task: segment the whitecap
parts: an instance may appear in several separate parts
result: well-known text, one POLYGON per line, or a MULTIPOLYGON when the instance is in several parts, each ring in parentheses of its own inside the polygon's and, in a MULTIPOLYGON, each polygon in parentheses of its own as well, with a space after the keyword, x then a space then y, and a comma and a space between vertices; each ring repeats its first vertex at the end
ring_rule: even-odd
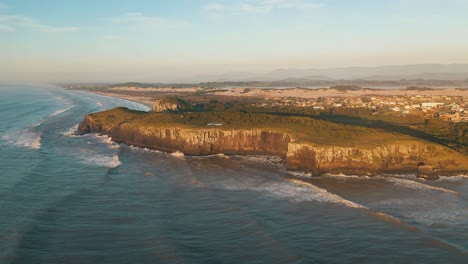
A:
POLYGON ((86 157, 84 160, 86 164, 93 165, 97 165, 101 167, 115 168, 121 165, 121 163, 117 154, 112 155, 114 156, 108 157, 110 156, 101 155, 97 155, 86 157))
POLYGON ((70 106, 70 107, 63 109, 56 110, 55 112, 49 115, 49 117, 53 117, 61 114, 73 108, 73 106, 70 106))
POLYGON ((132 145, 130 145, 129 148, 136 151, 148 152, 161 153, 165 153, 158 150, 155 150, 147 148, 143 148, 132 145))
POLYGON ((305 179, 313 178, 313 175, 310 173, 303 172, 287 171, 287 173, 295 177, 300 178, 307 178, 305 179))
POLYGON ((22 130, 22 131, 18 133, 14 136, 8 135, 4 135, 2 136, 2 140, 3 140, 9 144, 14 145, 20 147, 24 147, 32 149, 40 149, 41 145, 42 133, 38 132, 34 132, 27 130, 22 130))
POLYGON ((397 186, 414 189, 419 190, 424 190, 439 191, 456 195, 459 195, 459 193, 455 191, 439 187, 432 186, 427 184, 420 183, 412 180, 409 180, 401 178, 385 177, 381 177, 388 181, 392 183, 397 186))
POLYGON ((214 156, 221 158, 228 159, 229 159, 229 156, 227 156, 223 153, 221 153, 214 156))
POLYGON ((77 124, 64 131, 60 134, 67 136, 75 136, 75 134, 77 131, 79 124, 77 124))
POLYGON ((112 140, 112 137, 111 137, 107 135, 97 135, 96 133, 97 138, 101 139, 101 141, 105 143, 110 145, 114 143, 112 140))
POLYGON ((314 195, 312 196, 315 200, 334 203, 344 205, 348 207, 355 208, 364 209, 368 209, 368 208, 362 205, 343 198, 341 196, 331 193, 324 189, 318 187, 310 183, 299 180, 293 179, 289 179, 289 181, 297 185, 303 186, 309 189, 314 195))
POLYGON ((345 178, 362 179, 367 179, 371 177, 367 176, 363 176, 353 175, 348 175, 340 173, 341 174, 324 174, 323 177, 334 178, 341 178, 341 179, 345 178))
POLYGON ((110 149, 111 148, 114 149, 118 149, 121 147, 111 139, 113 138, 107 135, 103 135, 93 134, 91 135, 94 136, 100 140, 102 142, 108 145, 110 149))
POLYGON ((456 182, 464 180, 468 180, 468 175, 458 175, 456 176, 439 176, 439 179, 435 181, 437 182, 441 182, 445 181, 452 182, 456 182))
POLYGON ((45 122, 45 119, 41 118, 43 119, 39 119, 41 120, 39 121, 32 126, 34 129, 34 127, 38 127, 43 123, 45 122))
POLYGON ((181 151, 177 151, 170 154, 170 155, 174 157, 180 158, 184 158, 185 157, 184 153, 180 152, 181 151))
POLYGON ((223 188, 227 190, 248 190, 266 193, 269 196, 280 199, 285 199, 294 202, 298 202, 311 201, 337 204, 352 208, 366 209, 368 208, 364 206, 345 199, 324 189, 318 187, 310 183, 295 179, 284 179, 286 180, 274 181, 259 181, 247 180, 233 184, 224 184, 223 188))

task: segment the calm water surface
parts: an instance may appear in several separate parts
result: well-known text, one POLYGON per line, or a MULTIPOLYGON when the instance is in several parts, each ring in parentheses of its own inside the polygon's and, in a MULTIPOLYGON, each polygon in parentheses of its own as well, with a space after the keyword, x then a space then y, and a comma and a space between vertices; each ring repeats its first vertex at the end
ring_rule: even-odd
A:
POLYGON ((74 130, 85 114, 119 106, 147 111, 145 106, 123 100, 52 87, 14 86, 0 86, 0 263, 468 263, 468 177, 452 177, 433 182, 420 181, 411 176, 381 176, 373 178, 330 176, 310 179, 287 172, 276 157, 184 157, 115 144, 108 138, 93 135, 73 136, 74 130))

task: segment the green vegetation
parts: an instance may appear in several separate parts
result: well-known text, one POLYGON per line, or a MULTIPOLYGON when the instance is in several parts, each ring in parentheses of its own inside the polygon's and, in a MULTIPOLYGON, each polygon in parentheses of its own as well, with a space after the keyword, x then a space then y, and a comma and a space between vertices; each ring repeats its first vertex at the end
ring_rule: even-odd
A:
MULTIPOLYGON (((447 146, 468 156, 468 123, 456 123, 445 121, 438 119, 426 119, 425 115, 421 114, 410 114, 402 115, 393 111, 379 111, 382 109, 356 108, 348 108, 344 107, 334 108, 333 107, 322 110, 315 109, 311 107, 281 106, 272 106, 270 101, 266 100, 250 99, 246 99, 231 101, 210 100, 209 102, 190 104, 176 97, 170 97, 166 99, 174 103, 181 102, 186 106, 181 112, 192 115, 196 114, 186 112, 197 112, 200 116, 204 115, 209 116, 219 115, 222 112, 229 112, 222 115, 233 115, 237 112, 243 113, 273 115, 280 117, 286 117, 290 118, 297 117, 330 122, 336 124, 353 126, 353 129, 360 128, 379 129, 387 132, 405 135, 433 142, 447 146), (259 103, 265 103, 261 106, 258 106, 259 103)), ((208 124, 211 121, 206 120, 208 124)))
POLYGON ((207 112, 163 113, 149 113, 129 110, 125 108, 118 108, 110 110, 92 114, 88 117, 92 118, 94 123, 103 127, 112 127, 124 124, 129 126, 145 128, 165 128, 169 127, 192 128, 202 128, 209 129, 214 127, 207 125, 211 123, 218 123, 223 125, 217 128, 225 130, 238 129, 263 129, 271 131, 290 133, 297 142, 308 142, 317 145, 328 145, 370 148, 387 143, 393 143, 400 142, 404 140, 412 140, 412 138, 407 136, 386 132, 382 130, 357 126, 346 125, 315 119, 309 117, 293 116, 285 116, 273 114, 245 113, 233 111, 207 112))
POLYGON ((173 104, 178 106, 178 109, 188 111, 192 110, 193 106, 186 101, 178 97, 174 96, 169 96, 161 100, 160 101, 161 104, 173 104))
POLYGON ((381 129, 388 132, 397 133, 410 136, 444 145, 464 154, 468 156, 468 123, 456 123, 445 121, 438 119, 427 119, 423 114, 409 114, 403 115, 390 111, 383 114, 379 114, 374 110, 367 108, 330 108, 322 110, 318 110, 308 107, 281 106, 273 107, 257 107, 250 104, 237 104, 232 108, 226 108, 230 111, 240 111, 252 113, 258 113, 273 114, 287 116, 299 116, 346 125, 361 127, 381 129))

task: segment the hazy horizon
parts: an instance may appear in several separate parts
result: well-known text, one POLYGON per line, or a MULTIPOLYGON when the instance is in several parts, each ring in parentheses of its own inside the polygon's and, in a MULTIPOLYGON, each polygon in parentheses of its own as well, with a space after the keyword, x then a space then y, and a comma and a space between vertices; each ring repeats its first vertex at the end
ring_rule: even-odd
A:
POLYGON ((385 65, 439 64, 468 63, 468 37, 465 33, 468 23, 465 12, 468 8, 468 1, 412 0, 377 1, 299 0, 271 0, 195 1, 189 0, 167 1, 81 1, 77 2, 0 0, 0 82, 113 82, 130 81, 153 82, 176 82, 195 80, 201 76, 213 76, 236 72, 256 74, 263 74, 279 69, 323 69, 349 67, 371 67, 385 65))

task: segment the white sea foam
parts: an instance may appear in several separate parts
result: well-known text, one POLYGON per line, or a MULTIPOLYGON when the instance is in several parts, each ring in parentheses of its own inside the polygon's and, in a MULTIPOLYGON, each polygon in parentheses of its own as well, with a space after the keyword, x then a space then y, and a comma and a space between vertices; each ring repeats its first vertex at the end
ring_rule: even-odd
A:
POLYGON ((67 136, 74 136, 74 135, 77 131, 79 124, 77 124, 64 131, 60 134, 67 136))
POLYGON ((364 206, 345 199, 341 197, 338 195, 331 193, 324 189, 318 187, 310 183, 305 182, 300 180, 293 179, 289 179, 289 181, 297 185, 302 186, 303 186, 310 189, 314 194, 315 198, 317 198, 317 193, 318 195, 319 201, 330 202, 344 205, 348 207, 364 209, 368 209, 368 208, 364 206))
POLYGON ((117 154, 112 155, 114 156, 97 155, 86 157, 84 160, 86 164, 93 165, 97 165, 101 167, 115 168, 116 167, 120 165, 121 165, 121 163, 117 154))
POLYGON ((383 178, 387 181, 392 182, 394 185, 402 187, 420 190, 424 190, 439 191, 456 195, 459 195, 459 193, 455 191, 439 187, 432 186, 427 184, 420 183, 412 180, 409 180, 401 178, 385 177, 381 177, 383 178))
POLYGON ((383 174, 380 176, 384 177, 401 178, 405 179, 416 180, 418 179, 416 174, 383 174))
POLYGON ((110 144, 108 145, 115 143, 112 141, 112 137, 111 137, 107 135, 97 135, 98 138, 102 140, 101 141, 107 144, 110 144))
POLYGON ((143 148, 131 145, 128 147, 133 150, 147 152, 162 153, 164 153, 158 150, 154 150, 147 148, 143 148))
POLYGON ((32 149, 40 149, 41 145, 42 133, 38 132, 35 132, 27 130, 23 130, 13 136, 11 135, 4 135, 2 136, 2 140, 3 140, 9 144, 14 145, 20 147, 24 147, 32 149))
POLYGON ((367 176, 361 176, 353 175, 337 174, 326 174, 322 176, 324 177, 333 178, 350 179, 348 178, 359 179, 368 179, 371 177, 367 176))
POLYGON ((287 171, 287 173, 294 176, 294 177, 301 178, 307 178, 305 179, 311 178, 314 176, 310 173, 297 172, 293 171, 287 171))
POLYGON ((286 199, 292 202, 314 201, 319 202, 332 203, 346 206, 347 207, 363 209, 368 209, 364 206, 345 199, 335 194, 331 193, 326 190, 309 183, 294 179, 284 179, 286 180, 259 182, 253 182, 248 180, 235 183, 237 184, 228 184, 224 185, 224 189, 231 190, 249 190, 261 192, 265 192, 269 196, 282 199, 286 199))
POLYGON ((180 152, 181 151, 177 151, 170 154, 170 155, 174 157, 180 158, 184 158, 185 157, 184 153, 180 152))
POLYGON ((33 125, 32 127, 37 127, 41 125, 41 124, 45 122, 46 119, 43 119, 42 117, 42 119, 33 125))
POLYGON ((459 175, 455 176, 440 176, 440 178, 435 182, 440 182, 444 181, 455 182, 466 180, 468 180, 468 175, 459 175))
POLYGON ((53 117, 61 114, 73 108, 73 106, 70 106, 70 107, 63 109, 56 110, 55 112, 49 115, 49 117, 53 117))
POLYGON ((111 148, 116 149, 120 148, 120 146, 112 140, 112 137, 105 135, 92 134, 95 136, 100 140, 106 144, 111 148))

